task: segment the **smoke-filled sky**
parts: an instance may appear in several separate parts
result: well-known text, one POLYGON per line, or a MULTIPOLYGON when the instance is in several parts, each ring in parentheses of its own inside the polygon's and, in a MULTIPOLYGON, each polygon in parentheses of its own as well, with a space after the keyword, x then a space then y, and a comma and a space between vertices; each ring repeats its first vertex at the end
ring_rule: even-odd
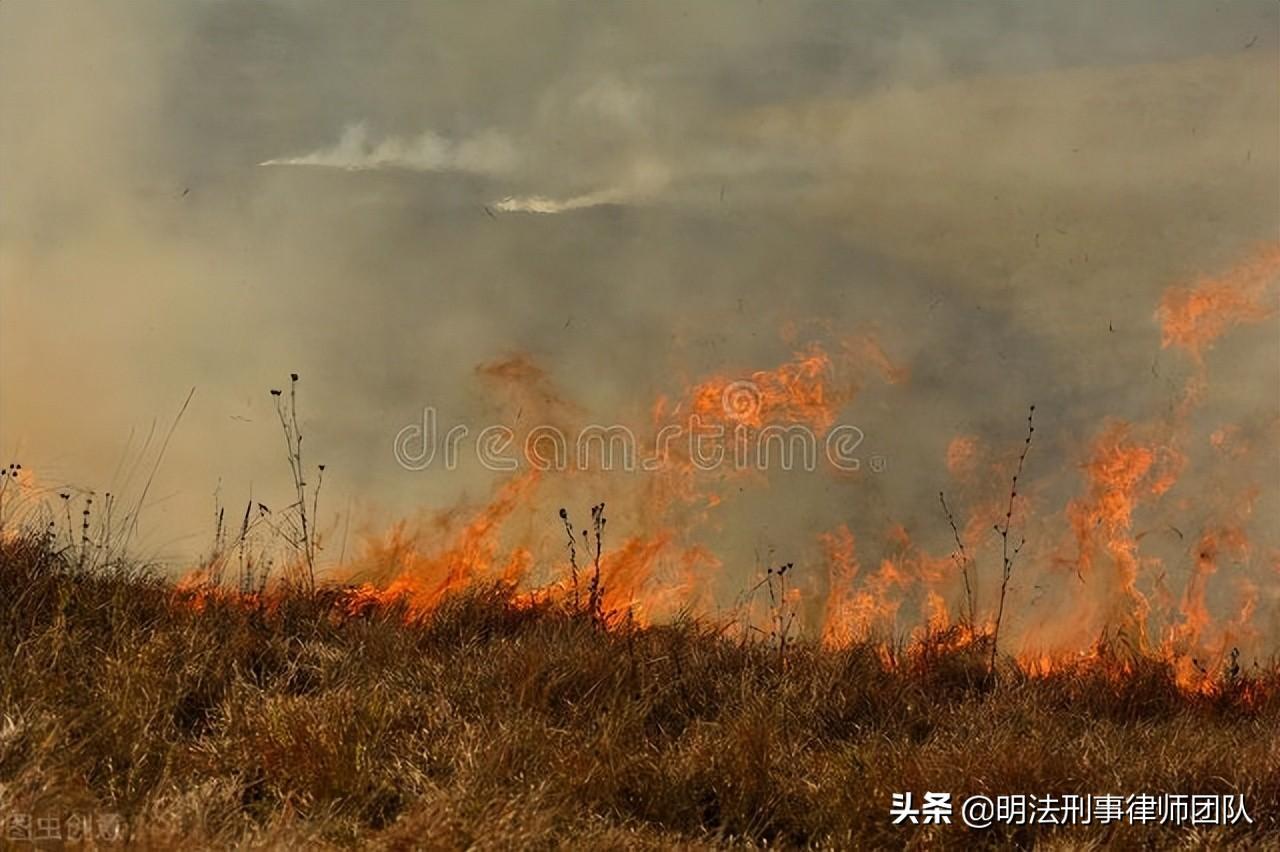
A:
MULTIPOLYGON (((898 521, 924 536, 948 534, 935 497, 947 481, 946 447, 957 434, 1016 450, 1030 402, 1040 421, 1034 464, 1064 474, 1059 489, 1078 487, 1073 468, 1105 418, 1152 419, 1173 406, 1194 366, 1185 354, 1163 348, 1155 311, 1166 288, 1229 269, 1280 227, 1280 13, 1274 0, 1092 2, 628 3, 470 3, 206 0, 139 2, 4 0, 0 19, 0 449, 50 486, 137 492, 189 388, 196 392, 167 449, 140 520, 140 547, 158 559, 185 561, 208 547, 215 502, 288 502, 289 473, 269 391, 297 372, 308 461, 328 463, 321 516, 366 527, 418 510, 485 498, 492 480, 474 470, 405 472, 390 451, 396 432, 435 406, 443 427, 542 413, 551 395, 595 423, 646 422, 656 396, 676 397, 710 373, 744 377, 787 361, 808 334, 872 336, 910 379, 893 385, 871 370, 842 414, 886 468, 849 479, 811 474, 744 491, 716 525, 727 560, 806 559, 818 532, 843 521, 861 532, 898 521), (514 356, 548 374, 513 403, 475 368, 514 356)), ((1231 424, 1264 445, 1250 468, 1269 495, 1276 485, 1280 358, 1275 318, 1234 332, 1205 355, 1208 383, 1195 434, 1231 424)), ((558 542, 557 501, 584 509, 614 486, 597 483, 545 497, 546 537, 558 542)))

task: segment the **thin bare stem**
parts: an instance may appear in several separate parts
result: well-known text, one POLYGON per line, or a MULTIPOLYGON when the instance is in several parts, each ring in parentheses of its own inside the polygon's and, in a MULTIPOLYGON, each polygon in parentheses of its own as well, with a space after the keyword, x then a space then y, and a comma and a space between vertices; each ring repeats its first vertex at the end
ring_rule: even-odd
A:
POLYGON ((998 607, 992 635, 990 666, 991 673, 995 675, 998 644, 998 638, 1004 610, 1008 583, 1011 576, 1014 561, 1025 543, 1025 537, 1010 551, 1009 537, 1014 503, 1017 496, 1018 482, 1031 445, 1034 428, 1033 421, 1035 406, 1031 404, 1027 420, 1028 430, 1011 483, 1010 495, 1003 527, 998 524, 994 527, 1002 540, 1002 577, 998 607))
POLYGON ((975 626, 976 618, 975 596, 968 569, 971 562, 969 555, 960 534, 952 512, 946 501, 944 492, 939 491, 939 499, 944 513, 952 530, 954 540, 958 549, 957 553, 953 553, 953 558, 960 564, 965 590, 968 623, 971 628, 975 626))
POLYGON ((599 619, 603 616, 602 607, 603 588, 601 584, 601 565, 603 529, 606 522, 604 514, 605 504, 602 502, 592 508, 592 517, 595 543, 593 575, 589 587, 589 608, 594 618, 599 619))
POLYGON ((170 441, 194 394, 195 389, 193 385, 173 421, 158 452, 148 478, 145 483, 131 517, 128 521, 124 538, 121 547, 122 551, 126 550, 131 536, 136 530, 139 516, 150 488, 162 461, 170 441))
POLYGON ((569 551, 574 604, 574 612, 580 611, 579 573, 577 559, 576 540, 566 509, 562 507, 559 512, 567 537, 567 546, 569 551))
MULTIPOLYGON (((288 408, 283 404, 281 391, 273 389, 271 393, 275 400, 276 410, 286 442, 286 454, 294 484, 296 500, 293 507, 297 514, 298 534, 292 537, 295 546, 302 550, 306 573, 304 580, 308 589, 314 592, 316 585, 316 574, 315 567, 317 544, 312 528, 311 515, 308 511, 303 459, 301 448, 303 438, 297 416, 296 391, 299 378, 297 373, 291 373, 288 408)), ((313 500, 312 513, 318 512, 318 482, 313 500)), ((323 466, 320 467, 322 481, 323 466)))

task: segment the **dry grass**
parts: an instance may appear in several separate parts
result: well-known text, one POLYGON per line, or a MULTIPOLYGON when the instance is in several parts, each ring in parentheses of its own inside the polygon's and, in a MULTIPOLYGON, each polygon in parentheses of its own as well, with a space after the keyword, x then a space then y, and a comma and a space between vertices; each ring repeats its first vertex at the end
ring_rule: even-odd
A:
POLYGON ((943 651, 944 636, 886 666, 872 645, 832 653, 798 642, 782 657, 766 644, 734 641, 695 621, 645 629, 600 630, 590 618, 527 603, 498 587, 453 598, 428 619, 412 621, 393 607, 353 617, 341 615, 341 590, 258 599, 184 591, 141 571, 79 571, 37 537, 17 537, 0 545, 0 642, 6 667, 0 685, 0 810, 38 814, 99 810, 121 813, 135 842, 155 847, 363 845, 394 848, 691 848, 744 846, 854 848, 1038 843, 1047 846, 1280 845, 1280 674, 1274 669, 1225 682, 1216 694, 1192 699, 1178 692, 1166 667, 1147 660, 1123 678, 1105 664, 1034 680, 1009 669, 995 686, 984 676, 986 648, 943 651), (973 833, 960 826, 895 828, 887 816, 892 792, 1002 793, 1243 793, 1255 824, 1210 831, 1121 825, 973 833))

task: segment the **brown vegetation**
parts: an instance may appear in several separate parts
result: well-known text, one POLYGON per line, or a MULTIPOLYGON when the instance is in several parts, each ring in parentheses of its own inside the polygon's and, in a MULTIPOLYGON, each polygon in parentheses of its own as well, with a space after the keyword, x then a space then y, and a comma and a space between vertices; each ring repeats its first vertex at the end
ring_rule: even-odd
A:
POLYGON ((1206 695, 1187 695, 1166 664, 1105 651, 1090 662, 1034 678, 1004 660, 998 681, 986 675, 988 646, 941 635, 892 652, 869 642, 839 652, 796 641, 785 650, 693 619, 656 627, 612 626, 494 585, 451 597, 427 617, 385 604, 352 615, 342 588, 251 593, 179 587, 139 569, 84 569, 54 550, 48 537, 9 534, 0 546, 0 643, 6 668, 0 690, 0 805, 6 813, 117 812, 135 842, 152 846, 325 845, 412 848, 812 846, 846 848, 999 845, 1234 845, 1280 844, 1280 669, 1228 670, 1206 695), (1253 824, 1212 829, 1109 825, 971 831, 960 825, 893 827, 888 812, 893 792, 975 793, 1243 793, 1253 824))

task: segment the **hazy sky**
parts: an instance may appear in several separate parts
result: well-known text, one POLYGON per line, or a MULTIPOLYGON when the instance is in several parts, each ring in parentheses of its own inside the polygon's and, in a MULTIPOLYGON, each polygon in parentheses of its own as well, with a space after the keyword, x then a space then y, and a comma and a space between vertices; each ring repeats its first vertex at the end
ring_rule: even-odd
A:
MULTIPOLYGON (((844 417, 866 431, 866 450, 888 459, 887 471, 853 481, 797 477, 725 509, 728 553, 808 554, 815 533, 841 521, 872 530, 894 519, 939 533, 936 500, 948 440, 960 433, 1015 445, 1028 402, 1043 416, 1041 464, 1066 471, 1103 417, 1151 418, 1172 403, 1191 365, 1161 348, 1153 313, 1165 287, 1225 269, 1280 227, 1277 3, 1145 0, 1141 2, 571 3, 267 2, 96 2, 4 0, 0 16, 0 449, 52 484, 119 490, 154 424, 161 434, 191 387, 196 389, 143 513, 144 545, 159 557, 183 559, 207 546, 216 489, 229 505, 253 495, 283 501, 289 482, 268 391, 299 371, 308 454, 329 464, 328 507, 382 518, 486 494, 488 481, 472 472, 408 473, 394 463, 391 438, 431 404, 445 421, 483 425, 491 400, 475 366, 521 352, 545 369, 558 392, 599 422, 641 421, 657 394, 676 394, 709 371, 750 374, 791 357, 783 325, 819 319, 840 332, 873 333, 912 379, 892 388, 871 377, 844 417)), ((1212 352, 1202 429, 1230 422, 1274 439, 1280 363, 1275 322, 1243 330, 1212 352)), ((1257 461, 1259 482, 1273 490, 1280 468, 1274 452, 1257 461)), ((568 494, 584 513, 597 494, 568 494)), ((546 536, 558 536, 550 504, 546 536)))

